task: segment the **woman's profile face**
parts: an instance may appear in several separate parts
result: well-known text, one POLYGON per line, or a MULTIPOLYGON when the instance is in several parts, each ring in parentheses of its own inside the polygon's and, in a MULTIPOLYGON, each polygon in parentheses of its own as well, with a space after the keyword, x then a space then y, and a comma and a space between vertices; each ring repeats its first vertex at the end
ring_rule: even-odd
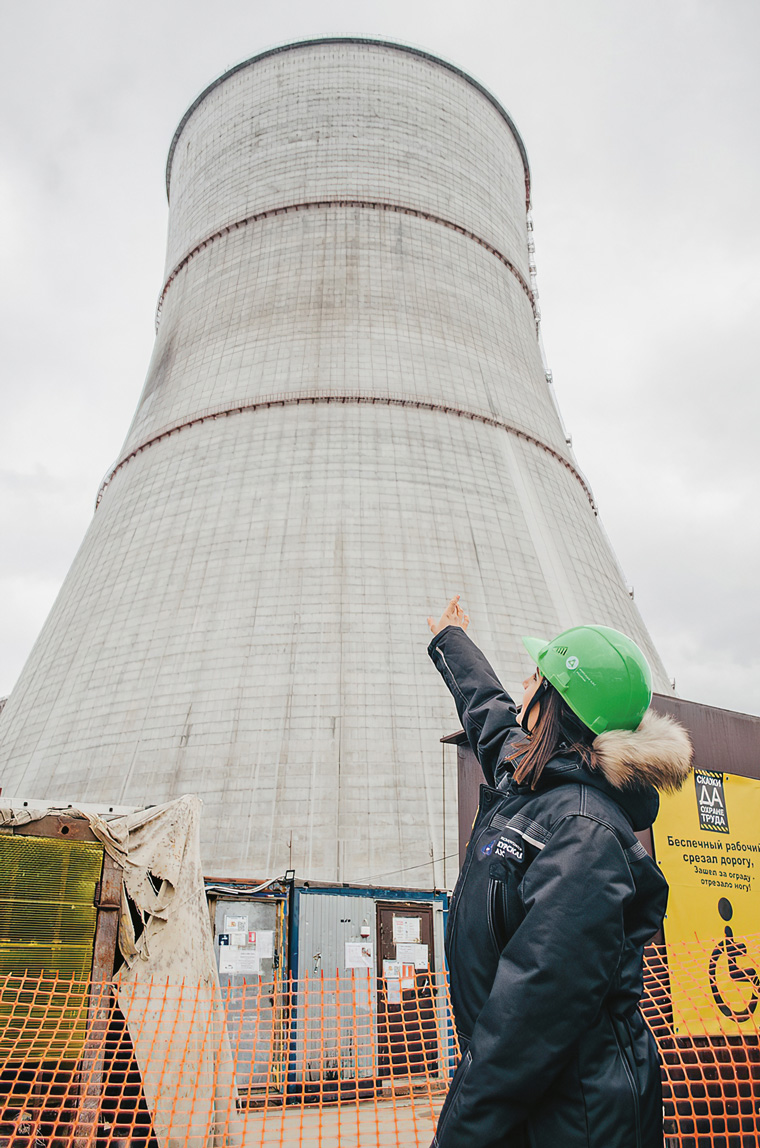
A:
MULTIPOLYGON (((527 707, 537 690, 542 680, 542 676, 537 668, 530 677, 525 679, 522 684, 524 690, 521 713, 525 714, 527 707)), ((531 712, 528 716, 527 727, 528 732, 532 731, 538 719, 540 711, 540 702, 531 712)))

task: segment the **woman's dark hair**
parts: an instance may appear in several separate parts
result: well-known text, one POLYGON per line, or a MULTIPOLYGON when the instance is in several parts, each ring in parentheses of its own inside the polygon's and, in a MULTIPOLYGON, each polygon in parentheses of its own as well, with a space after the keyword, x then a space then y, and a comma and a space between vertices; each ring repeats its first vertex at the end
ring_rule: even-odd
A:
POLYGON ((538 720, 529 735, 530 742, 527 751, 518 746, 506 760, 521 758, 512 775, 518 783, 528 785, 534 790, 546 765, 559 751, 579 753, 585 764, 594 767, 594 756, 591 746, 595 736, 580 720, 567 705, 558 692, 549 682, 542 679, 543 692, 540 699, 538 720))

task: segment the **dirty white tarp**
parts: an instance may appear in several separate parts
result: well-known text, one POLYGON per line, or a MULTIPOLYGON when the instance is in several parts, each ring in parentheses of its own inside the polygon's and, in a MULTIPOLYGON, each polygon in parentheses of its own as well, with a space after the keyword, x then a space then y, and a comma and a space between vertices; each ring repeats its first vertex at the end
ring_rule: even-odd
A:
MULTIPOLYGON (((242 1143, 241 1127, 237 1117, 234 1069, 221 999, 200 857, 199 832, 201 800, 189 794, 175 801, 107 821, 92 812, 81 812, 107 851, 124 870, 119 943, 125 962, 116 977, 119 1005, 126 1018, 160 1148, 221 1148, 242 1143), (130 898, 144 922, 142 931, 136 936, 126 896, 130 898)), ((20 825, 58 811, 77 816, 78 809, 0 810, 0 825, 20 825)))

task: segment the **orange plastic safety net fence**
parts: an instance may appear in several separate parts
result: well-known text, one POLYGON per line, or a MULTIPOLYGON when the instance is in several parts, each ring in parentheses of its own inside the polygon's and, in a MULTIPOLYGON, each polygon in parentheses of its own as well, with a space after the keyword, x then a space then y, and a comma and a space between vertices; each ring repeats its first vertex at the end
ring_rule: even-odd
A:
MULTIPOLYGON (((427 1148, 458 1054, 445 978, 425 971, 386 983, 359 969, 339 975, 267 983, 254 980, 220 989, 186 984, 91 984, 59 977, 5 976, 0 979, 0 1147, 5 1148, 128 1148, 188 1148, 283 1145, 427 1148)), ((646 951, 644 1011, 662 1053, 667 1148, 737 1148, 760 1143, 760 1053, 756 1013, 760 992, 760 937, 733 938, 729 931, 715 942, 646 951)))

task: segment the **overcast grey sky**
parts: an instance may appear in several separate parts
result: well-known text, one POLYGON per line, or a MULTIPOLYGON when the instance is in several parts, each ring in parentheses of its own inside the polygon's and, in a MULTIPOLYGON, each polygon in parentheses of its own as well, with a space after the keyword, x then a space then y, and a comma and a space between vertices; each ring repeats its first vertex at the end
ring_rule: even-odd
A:
POLYGON ((4 354, 0 428, 0 697, 11 690, 87 528, 100 479, 119 451, 141 389, 153 341, 154 308, 162 277, 167 214, 163 167, 175 126, 198 92, 225 68, 276 43, 319 35, 370 35, 412 43, 454 61, 485 84, 510 111, 526 143, 533 175, 535 232, 544 342, 565 422, 638 605, 682 697, 760 714, 760 680, 758 391, 760 274, 759 7, 756 0, 365 0, 202 1, 198 0, 28 0, 7 10, 0 50, 3 120, 0 154, 0 335, 4 354))

